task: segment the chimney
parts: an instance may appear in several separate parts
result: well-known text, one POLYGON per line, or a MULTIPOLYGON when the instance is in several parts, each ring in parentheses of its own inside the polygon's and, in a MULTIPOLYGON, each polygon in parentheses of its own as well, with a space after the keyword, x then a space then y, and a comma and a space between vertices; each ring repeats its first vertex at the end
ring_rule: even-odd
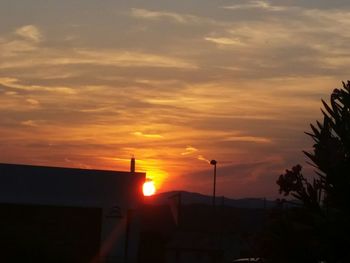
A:
POLYGON ((134 155, 131 159, 130 166, 130 171, 131 173, 135 173, 135 160, 134 155))

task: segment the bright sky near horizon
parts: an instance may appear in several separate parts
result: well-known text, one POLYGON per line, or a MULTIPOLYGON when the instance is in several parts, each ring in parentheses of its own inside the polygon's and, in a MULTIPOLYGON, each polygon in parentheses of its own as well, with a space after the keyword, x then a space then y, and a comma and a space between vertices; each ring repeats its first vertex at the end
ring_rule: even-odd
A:
POLYGON ((205 160, 217 159, 218 163, 217 194, 232 197, 276 197, 278 188, 275 182, 279 174, 296 163, 305 164, 305 156, 300 152, 311 148, 312 142, 303 132, 309 129, 309 123, 321 118, 321 97, 327 100, 331 91, 349 78, 350 54, 350 2, 321 0, 252 1, 219 0, 150 0, 146 1, 88 0, 0 0, 0 162, 102 169, 128 170, 131 155, 135 155, 137 171, 144 171, 154 180, 159 191, 180 189, 208 194, 212 192, 212 168, 205 160))

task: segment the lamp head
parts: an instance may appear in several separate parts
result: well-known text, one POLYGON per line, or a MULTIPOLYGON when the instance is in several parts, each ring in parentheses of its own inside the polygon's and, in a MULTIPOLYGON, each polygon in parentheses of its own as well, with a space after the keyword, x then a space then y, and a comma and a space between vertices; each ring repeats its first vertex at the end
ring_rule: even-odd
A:
POLYGON ((212 165, 216 165, 217 163, 217 161, 215 160, 211 160, 210 163, 212 165))

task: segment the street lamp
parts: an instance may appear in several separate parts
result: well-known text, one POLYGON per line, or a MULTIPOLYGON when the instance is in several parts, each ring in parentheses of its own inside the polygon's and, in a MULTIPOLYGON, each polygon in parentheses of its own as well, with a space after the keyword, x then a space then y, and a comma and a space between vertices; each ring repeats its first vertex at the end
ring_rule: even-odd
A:
POLYGON ((211 159, 210 164, 214 166, 214 176, 213 191, 213 207, 215 207, 215 201, 216 185, 216 166, 217 162, 216 160, 212 160, 211 159))

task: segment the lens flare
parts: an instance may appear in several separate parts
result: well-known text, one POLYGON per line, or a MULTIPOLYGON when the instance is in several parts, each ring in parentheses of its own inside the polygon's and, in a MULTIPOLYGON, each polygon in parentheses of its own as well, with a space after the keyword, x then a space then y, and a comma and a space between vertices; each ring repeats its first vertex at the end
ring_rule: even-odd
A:
POLYGON ((143 185, 143 192, 144 196, 151 196, 155 194, 156 190, 154 183, 152 180, 150 180, 146 181, 143 185))

